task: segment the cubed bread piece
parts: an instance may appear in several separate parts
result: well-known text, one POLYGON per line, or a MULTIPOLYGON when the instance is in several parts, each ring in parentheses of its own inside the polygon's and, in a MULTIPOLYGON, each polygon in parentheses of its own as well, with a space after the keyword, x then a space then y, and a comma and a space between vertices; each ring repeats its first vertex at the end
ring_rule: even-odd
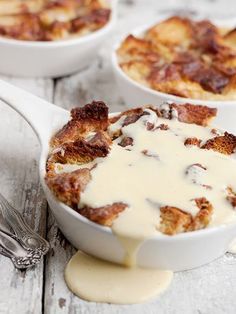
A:
POLYGON ((186 103, 187 104, 171 104, 170 106, 177 111, 178 115, 178 120, 181 122, 187 123, 191 123, 203 126, 207 126, 216 115, 217 111, 217 109, 216 108, 212 108, 205 106, 198 105, 194 105, 186 103))
POLYGON ((55 149, 50 156, 49 161, 52 162, 56 162, 64 164, 67 163, 73 164, 78 163, 86 163, 91 161, 98 157, 106 157, 109 152, 110 146, 112 142, 109 136, 104 131, 98 131, 92 138, 88 140, 81 138, 78 139, 73 142, 67 142, 63 144, 58 148, 55 149))
POLYGON ((94 208, 86 206, 82 208, 78 208, 76 209, 78 213, 79 213, 83 216, 96 223, 107 226, 111 226, 114 220, 116 219, 120 212, 122 212, 127 206, 126 204, 120 203, 114 203, 114 204, 101 207, 97 208, 94 208))
POLYGON ((196 204, 200 210, 199 211, 195 217, 193 218, 192 222, 189 227, 188 231, 193 231, 205 228, 208 226, 211 220, 213 212, 213 208, 211 203, 204 197, 196 199, 195 200, 196 204))
POLYGON ((70 173, 64 173, 46 177, 46 182, 48 186, 56 197, 62 202, 74 208, 77 207, 80 200, 80 194, 85 188, 91 178, 90 170, 86 168, 82 169, 79 169, 70 173))
POLYGON ((103 101, 94 101, 90 104, 88 104, 81 108, 79 107, 75 108, 71 110, 71 115, 72 119, 59 131, 54 136, 51 141, 51 146, 55 148, 68 141, 73 141, 86 135, 90 132, 98 131, 107 129, 109 123, 108 120, 108 108, 103 101))
POLYGON ((204 198, 199 198, 194 200, 199 210, 198 214, 194 218, 189 214, 178 208, 170 206, 165 206, 160 208, 161 216, 160 231, 168 235, 172 235, 184 232, 197 230, 205 228, 209 223, 211 219, 213 211, 213 207, 207 199, 203 197, 204 198))
POLYGON ((154 42, 159 42, 165 45, 169 46, 180 45, 184 47, 188 47, 190 43, 192 35, 193 35, 191 24, 188 19, 183 18, 176 16, 174 16, 156 25, 150 29, 146 32, 146 38, 154 42))
POLYGON ((235 152, 236 144, 236 136, 227 132, 225 132, 224 135, 221 136, 217 136, 211 139, 207 140, 205 144, 201 146, 202 149, 206 149, 210 150, 211 149, 220 153, 228 155, 232 154, 235 152))
POLYGON ((186 213, 178 208, 170 206, 165 206, 160 208, 161 215, 161 219, 160 230, 163 233, 168 235, 172 235, 180 233, 187 231, 192 221, 192 218, 190 214, 186 213))
POLYGON ((136 81, 137 81, 147 86, 149 85, 147 78, 150 74, 151 70, 151 67, 149 63, 145 61, 139 60, 133 60, 124 63, 120 63, 122 64, 120 65, 123 71, 130 77, 136 81))

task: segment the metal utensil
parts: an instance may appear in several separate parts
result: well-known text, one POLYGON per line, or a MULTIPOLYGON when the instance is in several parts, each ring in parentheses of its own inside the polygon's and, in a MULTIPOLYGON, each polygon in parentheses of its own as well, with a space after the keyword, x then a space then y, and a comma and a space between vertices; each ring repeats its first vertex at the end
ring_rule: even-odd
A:
POLYGON ((23 269, 31 267, 40 262, 41 258, 48 252, 49 248, 49 243, 44 239, 32 230, 24 220, 20 213, 7 202, 0 192, 0 254, 10 258, 16 268, 23 269))

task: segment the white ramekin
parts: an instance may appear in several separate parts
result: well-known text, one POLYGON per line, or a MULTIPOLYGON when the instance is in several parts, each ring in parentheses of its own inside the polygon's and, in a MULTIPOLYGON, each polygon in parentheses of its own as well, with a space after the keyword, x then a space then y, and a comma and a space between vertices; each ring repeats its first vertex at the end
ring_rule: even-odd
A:
POLYGON ((109 22, 102 28, 85 36, 76 38, 58 41, 46 42, 26 41, 11 39, 0 37, 0 73, 7 75, 27 77, 58 77, 70 74, 88 66, 93 60, 101 46, 108 37, 115 23, 116 17, 116 4, 117 0, 108 0, 111 4, 112 14, 109 22))
MULTIPOLYGON (((120 46, 123 40, 130 34, 138 37, 142 37, 142 35, 152 26, 156 24, 152 22, 146 25, 139 27, 128 33, 119 40, 114 46, 112 53, 112 66, 119 91, 125 102, 128 107, 132 107, 141 105, 146 104, 151 104, 158 105, 166 101, 171 101, 177 103, 189 103, 199 105, 206 105, 210 107, 218 108, 218 116, 215 122, 218 126, 224 129, 227 129, 232 132, 236 132, 236 124, 232 121, 236 119, 236 116, 230 116, 230 108, 228 105, 236 105, 236 100, 228 101, 216 101, 193 99, 180 97, 165 93, 154 90, 143 85, 130 78, 121 68, 119 65, 117 56, 116 51, 120 46)), ((223 27, 231 27, 236 24, 236 19, 232 19, 227 21, 223 20, 214 20, 213 22, 217 25, 223 27)), ((156 22, 157 23, 164 19, 161 19, 156 22)))

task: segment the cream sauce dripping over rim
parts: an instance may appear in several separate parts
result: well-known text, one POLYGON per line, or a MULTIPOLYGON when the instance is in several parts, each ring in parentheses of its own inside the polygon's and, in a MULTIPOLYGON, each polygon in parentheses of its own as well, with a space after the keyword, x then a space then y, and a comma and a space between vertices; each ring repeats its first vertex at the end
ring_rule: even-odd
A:
MULTIPOLYGON (((158 118, 155 113, 147 109, 148 115, 144 115, 137 122, 121 128, 123 135, 133 138, 133 146, 122 147, 118 145, 120 138, 113 142, 109 155, 105 158, 96 160, 97 165, 92 171, 92 179, 81 196, 80 206, 98 207, 118 202, 122 202, 129 205, 112 224, 112 232, 117 236, 125 252, 124 257, 124 263, 133 268, 127 268, 100 260, 79 252, 73 257, 67 266, 65 276, 69 288, 76 294, 87 300, 118 303, 134 303, 141 302, 165 290, 171 281, 172 272, 152 269, 142 269, 136 266, 136 257, 139 247, 144 240, 159 233, 160 217, 160 207, 166 205, 178 207, 195 217, 199 210, 193 199, 205 197, 213 204, 214 212, 210 226, 218 225, 236 221, 236 215, 231 205, 226 199, 226 187, 231 186, 235 191, 236 187, 236 163, 235 159, 210 150, 202 150, 195 146, 188 147, 184 146, 185 139, 189 137, 197 137, 203 142, 212 137, 211 128, 205 128, 192 124, 181 123, 177 119, 171 120, 158 118), (168 130, 147 131, 146 126, 147 122, 157 125, 164 124, 168 125, 168 130), (194 170, 185 174, 188 167, 197 163, 202 165, 208 170, 198 172, 194 170), (211 186, 211 189, 206 189, 203 185, 211 186)), ((110 127, 110 132, 115 132, 123 123, 124 119, 123 117, 110 127)), ((58 171, 71 171, 69 167, 58 171)))

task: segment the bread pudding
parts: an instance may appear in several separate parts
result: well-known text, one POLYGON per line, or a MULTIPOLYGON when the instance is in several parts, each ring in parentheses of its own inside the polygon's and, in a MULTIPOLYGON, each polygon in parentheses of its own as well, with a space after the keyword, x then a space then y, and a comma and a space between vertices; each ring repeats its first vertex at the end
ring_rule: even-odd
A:
POLYGON ((96 223, 110 227, 114 230, 128 223, 130 233, 139 236, 161 232, 168 235, 197 230, 216 225, 236 221, 236 162, 235 158, 236 136, 209 126, 209 122, 216 116, 216 109, 198 105, 165 103, 159 107, 149 105, 132 109, 118 114, 108 115, 108 107, 101 101, 95 101, 80 108, 71 109, 71 120, 57 132, 51 140, 45 179, 50 190, 58 200, 66 204, 83 216, 96 223))
POLYGON ((186 98, 205 100, 236 100, 236 29, 225 29, 218 27, 208 20, 194 21, 190 19, 176 16, 174 16, 157 24, 145 31, 143 35, 139 36, 130 35, 123 40, 120 46, 117 50, 117 57, 119 65, 124 72, 132 79, 144 86, 160 92, 186 98))
POLYGON ((66 39, 86 35, 99 29, 105 25, 109 20, 111 11, 105 0, 30 0, 26 1, 18 0, 10 0, 12 1, 0 0, 0 36, 21 40, 30 41, 52 41, 66 39))

